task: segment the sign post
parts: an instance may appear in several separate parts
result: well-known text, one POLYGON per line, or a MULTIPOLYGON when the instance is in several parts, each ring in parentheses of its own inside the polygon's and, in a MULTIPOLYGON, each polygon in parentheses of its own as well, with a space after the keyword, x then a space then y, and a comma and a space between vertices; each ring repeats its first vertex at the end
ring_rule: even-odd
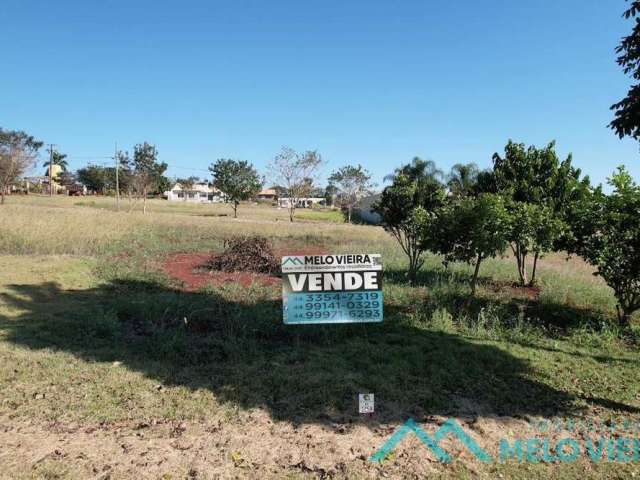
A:
POLYGON ((337 255, 286 256, 282 258, 283 292, 283 318, 285 324, 363 323, 368 322, 381 322, 383 318, 382 265, 381 254, 347 254, 337 255))

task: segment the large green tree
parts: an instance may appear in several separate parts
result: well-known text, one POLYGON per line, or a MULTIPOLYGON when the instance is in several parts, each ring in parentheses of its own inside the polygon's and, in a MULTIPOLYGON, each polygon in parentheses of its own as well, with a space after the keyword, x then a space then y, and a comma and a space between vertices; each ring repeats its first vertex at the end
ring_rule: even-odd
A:
POLYGON ((393 177, 393 183, 384 189, 378 201, 372 209, 380 215, 383 227, 395 238, 408 258, 409 264, 407 276, 411 284, 415 286, 417 279, 417 273, 424 263, 423 253, 431 248, 423 237, 422 233, 430 220, 434 218, 435 212, 445 204, 446 196, 445 186, 439 181, 439 175, 433 174, 437 170, 419 159, 415 159, 412 163, 405 165, 397 170, 393 177))
POLYGON ((485 193, 476 197, 468 196, 455 200, 436 212, 435 220, 427 222, 422 232, 423 238, 435 251, 444 255, 445 263, 453 261, 460 261, 475 265, 471 283, 472 294, 475 293, 480 266, 483 260, 494 257, 506 249, 511 228, 511 216, 506 207, 504 199, 498 194, 485 193))
POLYGON ((538 261, 545 252, 558 249, 568 230, 564 225, 567 216, 584 191, 584 186, 589 184, 588 176, 580 180, 581 170, 572 167, 572 155, 561 161, 555 150, 555 142, 551 142, 543 148, 516 143, 510 140, 506 145, 504 155, 494 154, 493 159, 494 165, 492 175, 480 178, 484 185, 505 197, 509 209, 514 217, 512 232, 510 236, 511 247, 516 260, 521 285, 534 284, 538 261), (529 255, 533 256, 532 276, 528 277, 527 262, 529 255))
POLYGON ((579 207, 574 209, 571 225, 575 236, 571 251, 578 254, 597 269, 596 274, 602 277, 613 290, 618 303, 617 308, 619 324, 625 328, 629 326, 632 314, 640 308, 640 189, 624 167, 619 167, 618 171, 607 181, 614 188, 611 194, 605 195, 600 187, 591 190, 589 196, 582 201, 579 207))
POLYGON ((78 170, 76 174, 76 179, 90 190, 99 193, 104 194, 115 189, 115 167, 105 167, 97 165, 89 165, 78 170))
POLYGON ((0 203, 4 204, 6 193, 11 186, 35 164, 39 149, 43 146, 43 142, 37 140, 23 131, 5 130, 0 127, 0 203))
POLYGON ((234 218, 237 218, 237 212, 240 202, 248 200, 255 196, 260 191, 262 183, 260 177, 254 167, 248 162, 243 160, 223 159, 219 159, 209 167, 213 177, 213 185, 223 193, 226 202, 232 205, 234 213, 234 218))
POLYGON ((640 22, 636 17, 640 11, 640 1, 636 0, 630 2, 629 8, 622 14, 626 19, 634 18, 634 25, 631 33, 622 39, 615 51, 618 55, 617 62, 622 68, 624 73, 632 78, 635 82, 629 89, 625 98, 624 98, 610 107, 614 112, 614 119, 609 125, 620 138, 627 136, 636 139, 640 139, 640 84, 636 82, 640 81, 640 22))

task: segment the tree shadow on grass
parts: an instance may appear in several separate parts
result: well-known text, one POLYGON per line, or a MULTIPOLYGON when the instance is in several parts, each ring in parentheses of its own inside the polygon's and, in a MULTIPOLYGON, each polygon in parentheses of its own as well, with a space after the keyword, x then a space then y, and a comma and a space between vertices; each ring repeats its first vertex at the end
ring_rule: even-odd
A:
POLYGON ((424 310, 427 315, 438 308, 445 308, 459 316, 475 319, 488 316, 505 327, 512 327, 518 323, 522 325, 527 324, 533 327, 542 327, 548 337, 561 337, 567 334, 570 330, 578 328, 587 328, 593 331, 598 331, 611 324, 611 319, 602 312, 595 310, 577 307, 545 300, 529 295, 529 289, 520 290, 519 288, 509 287, 513 291, 496 295, 479 293, 475 296, 455 288, 447 290, 439 290, 436 295, 426 297, 425 301, 424 310))
POLYGON ((527 415, 567 415, 577 411, 573 396, 531 379, 531 365, 494 346, 476 343, 459 336, 409 326, 393 306, 386 310, 384 324, 318 326, 286 326, 282 324, 280 299, 264 292, 242 290, 187 293, 154 283, 138 281, 117 281, 89 290, 61 290, 56 284, 14 285, 0 299, 19 313, 16 317, 0 316, 0 326, 9 342, 35 350, 46 349, 61 350, 90 361, 107 362, 118 361, 165 385, 211 390, 219 401, 242 408, 265 407, 275 419, 301 423, 357 421, 357 393, 376 393, 376 415, 371 422, 401 422, 412 416, 436 414, 447 415, 469 414, 522 416, 527 415))
MULTIPOLYGON (((489 294, 480 293, 475 296, 471 296, 470 287, 471 273, 449 269, 423 268, 417 273, 417 285, 431 289, 426 292, 424 303, 421 307, 428 317, 434 310, 443 307, 454 313, 475 317, 488 310, 497 311, 504 321, 509 322, 520 319, 546 328, 548 333, 560 336, 572 328, 585 327, 597 331, 611 324, 611 318, 599 311, 541 300, 538 296, 540 289, 536 287, 522 287, 506 282, 496 282, 492 277, 478 276, 478 287, 487 290, 489 294)), ((385 282, 408 285, 405 271, 399 270, 385 271, 385 282)))

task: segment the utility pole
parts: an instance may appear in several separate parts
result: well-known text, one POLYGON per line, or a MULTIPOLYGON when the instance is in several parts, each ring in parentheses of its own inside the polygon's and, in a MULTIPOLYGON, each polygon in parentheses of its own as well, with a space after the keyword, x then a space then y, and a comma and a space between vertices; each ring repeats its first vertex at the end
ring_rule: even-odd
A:
POLYGON ((115 164, 115 169, 116 191, 116 210, 119 210, 120 203, 119 180, 119 164, 118 151, 117 142, 115 142, 114 158, 115 164))
POLYGON ((55 144, 49 144, 49 151, 50 155, 49 164, 49 192, 50 196, 54 196, 53 187, 53 180, 52 176, 53 172, 53 155, 55 144))

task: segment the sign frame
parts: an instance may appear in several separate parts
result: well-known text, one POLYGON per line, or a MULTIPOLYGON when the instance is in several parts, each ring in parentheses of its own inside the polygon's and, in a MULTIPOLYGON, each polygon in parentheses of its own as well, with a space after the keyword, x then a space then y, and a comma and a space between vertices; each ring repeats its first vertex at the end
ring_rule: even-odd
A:
POLYGON ((382 280, 383 268, 381 254, 336 254, 334 255, 301 255, 283 256, 281 262, 283 285, 283 320, 286 325, 301 324, 366 323, 378 323, 383 321, 383 303, 382 280))

